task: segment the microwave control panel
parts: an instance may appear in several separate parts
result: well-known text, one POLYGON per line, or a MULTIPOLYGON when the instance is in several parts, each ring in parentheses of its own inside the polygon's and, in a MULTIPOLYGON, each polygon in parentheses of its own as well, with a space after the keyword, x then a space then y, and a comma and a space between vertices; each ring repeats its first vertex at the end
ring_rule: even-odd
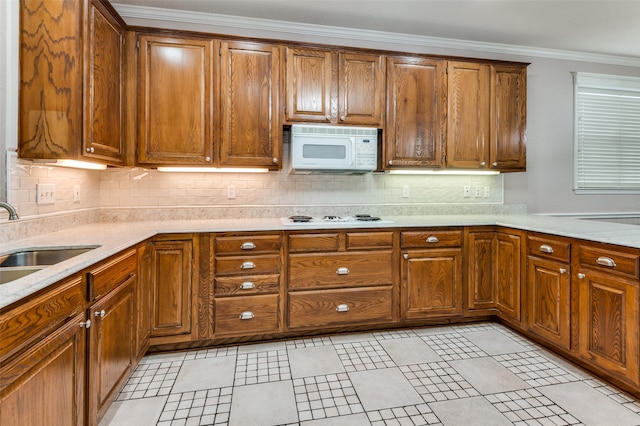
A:
POLYGON ((355 165, 356 169, 365 169, 372 170, 376 168, 377 164, 377 138, 369 138, 357 137, 355 145, 355 165))

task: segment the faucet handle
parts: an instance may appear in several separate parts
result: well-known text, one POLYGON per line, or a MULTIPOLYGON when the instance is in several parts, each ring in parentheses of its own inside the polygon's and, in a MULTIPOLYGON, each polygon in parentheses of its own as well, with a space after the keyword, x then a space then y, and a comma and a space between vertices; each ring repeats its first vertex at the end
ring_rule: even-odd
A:
POLYGON ((4 202, 0 202, 0 207, 2 207, 6 209, 9 213, 9 220, 17 220, 20 218, 19 217, 16 210, 11 204, 4 202))

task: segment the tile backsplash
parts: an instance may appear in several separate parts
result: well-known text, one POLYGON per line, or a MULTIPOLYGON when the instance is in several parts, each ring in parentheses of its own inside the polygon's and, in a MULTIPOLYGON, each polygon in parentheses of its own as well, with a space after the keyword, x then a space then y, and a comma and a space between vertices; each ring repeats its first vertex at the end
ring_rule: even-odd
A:
POLYGON ((484 176, 472 175, 394 175, 379 173, 356 175, 292 175, 288 173, 287 154, 289 145, 285 142, 283 156, 285 160, 282 170, 265 173, 165 173, 143 168, 110 168, 105 171, 90 171, 38 165, 18 159, 13 154, 8 177, 10 190, 8 196, 21 216, 36 216, 96 208, 238 207, 242 206, 261 207, 276 206, 280 207, 366 205, 404 205, 408 206, 465 204, 503 204, 503 175, 484 176), (56 187, 56 203, 42 205, 36 203, 36 184, 54 183, 56 187), (80 201, 73 201, 73 187, 80 185, 80 201), (235 198, 227 198, 229 186, 235 186, 235 198), (470 186, 472 195, 465 197, 463 193, 464 186, 470 186), (476 198, 476 188, 480 188, 481 194, 476 198), (489 197, 484 196, 487 187, 489 197))

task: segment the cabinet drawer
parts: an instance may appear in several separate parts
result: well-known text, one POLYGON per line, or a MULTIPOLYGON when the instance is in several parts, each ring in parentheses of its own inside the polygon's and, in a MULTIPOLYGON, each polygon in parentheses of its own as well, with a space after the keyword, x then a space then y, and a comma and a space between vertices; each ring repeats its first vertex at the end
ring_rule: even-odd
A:
POLYGON ((392 271, 392 250, 383 251, 313 254, 294 254, 289 256, 289 289, 302 289, 336 287, 346 287, 380 285, 392 284, 393 280, 392 271))
POLYGON ((54 289, 48 289, 46 293, 13 309, 4 311, 0 315, 0 361, 21 349, 25 345, 32 344, 70 317, 83 311, 85 295, 83 289, 81 275, 57 285, 54 289))
POLYGON ((462 230, 456 230, 432 231, 424 230, 426 231, 404 232, 401 233, 401 244, 402 248, 430 248, 453 247, 458 247, 462 245, 462 230))
POLYGON ((215 237, 215 251, 216 255, 234 255, 249 253, 272 252, 279 252, 281 245, 281 235, 248 235, 246 236, 215 237))
POLYGON ((250 276, 219 277, 214 279, 215 296, 235 296, 276 293, 279 291, 280 275, 248 275, 250 276))
POLYGON ((113 258, 90 271, 88 280, 90 281, 88 284, 89 300, 97 299, 105 295, 135 273, 137 264, 137 253, 134 249, 114 258, 113 258))
POLYGON ((265 274, 278 274, 280 271, 280 255, 258 255, 256 256, 241 256, 215 257, 215 272, 217 276, 224 275, 242 275, 265 274))
POLYGON ((639 275, 639 255, 631 253, 627 253, 615 251, 606 250, 594 247, 584 246, 580 246, 579 251, 579 261, 581 266, 611 272, 616 272, 634 279, 638 281, 639 275))
POLYGON ((346 235, 346 246, 347 250, 377 249, 386 248, 393 248, 393 232, 348 232, 346 235))
POLYGON ((256 334, 278 332, 278 317, 279 295, 257 295, 241 297, 216 299, 215 304, 216 308, 215 315, 215 336, 228 335, 252 335, 256 334))
POLYGON ((338 251, 340 246, 340 233, 323 233, 321 234, 297 234, 289 235, 288 240, 288 248, 289 252, 294 252, 311 251, 315 252, 338 251))
POLYGON ((391 286, 382 288, 372 288, 328 290, 297 292, 289 294, 289 324, 290 328, 315 327, 346 324, 350 325, 363 322, 388 321, 392 320, 392 295, 391 286))
POLYGON ((571 243, 544 236, 539 236, 527 235, 527 254, 534 256, 552 259, 566 262, 570 262, 570 251, 571 243))

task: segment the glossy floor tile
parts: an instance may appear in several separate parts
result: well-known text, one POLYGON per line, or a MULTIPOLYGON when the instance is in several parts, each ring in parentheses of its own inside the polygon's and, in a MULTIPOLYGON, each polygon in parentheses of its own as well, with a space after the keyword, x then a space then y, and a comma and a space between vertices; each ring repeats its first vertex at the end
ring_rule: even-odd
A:
POLYGON ((578 425, 597 426, 640 425, 640 402, 503 326, 491 322, 441 327, 429 327, 336 335, 150 355, 143 359, 101 422, 100 426, 255 425, 259 426, 280 425, 329 426, 354 425, 438 425, 446 426, 531 425, 578 425))

